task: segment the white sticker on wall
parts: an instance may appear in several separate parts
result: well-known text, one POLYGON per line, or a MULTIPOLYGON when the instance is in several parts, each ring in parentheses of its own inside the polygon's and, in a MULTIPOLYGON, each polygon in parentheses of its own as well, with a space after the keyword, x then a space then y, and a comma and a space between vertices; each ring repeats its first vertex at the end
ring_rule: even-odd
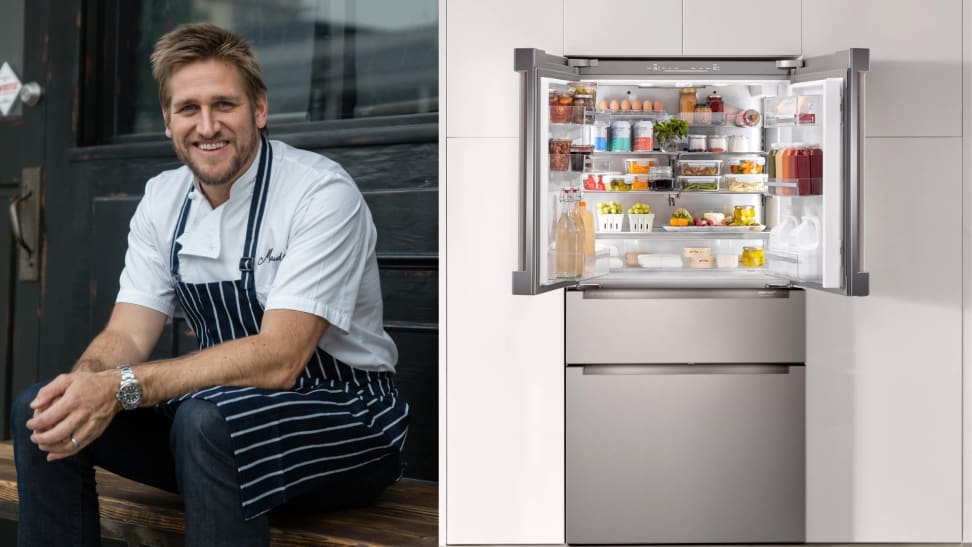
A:
POLYGON ((22 85, 18 78, 7 62, 4 62, 0 70, 0 114, 6 116, 19 95, 22 85))

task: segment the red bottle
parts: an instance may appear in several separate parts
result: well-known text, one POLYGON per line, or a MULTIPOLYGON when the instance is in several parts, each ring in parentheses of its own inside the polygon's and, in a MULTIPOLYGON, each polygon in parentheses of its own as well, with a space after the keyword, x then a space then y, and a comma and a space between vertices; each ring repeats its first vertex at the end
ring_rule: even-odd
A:
POLYGON ((812 193, 818 195, 823 193, 822 183, 823 173, 823 167, 822 150, 819 145, 812 145, 810 148, 810 166, 811 188, 812 193))
POLYGON ((811 181, 810 152, 808 148, 802 146, 797 149, 795 154, 796 162, 795 176, 798 180, 799 195, 809 195, 814 193, 812 189, 811 181))

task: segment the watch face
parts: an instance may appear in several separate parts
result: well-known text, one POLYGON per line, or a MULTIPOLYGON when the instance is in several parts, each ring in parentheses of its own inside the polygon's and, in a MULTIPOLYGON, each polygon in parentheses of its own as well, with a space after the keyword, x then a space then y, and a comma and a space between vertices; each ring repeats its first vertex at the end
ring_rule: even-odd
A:
POLYGON ((140 404, 142 396, 140 384, 136 383, 130 383, 125 385, 121 386, 117 394, 117 399, 125 409, 131 409, 135 408, 140 404))

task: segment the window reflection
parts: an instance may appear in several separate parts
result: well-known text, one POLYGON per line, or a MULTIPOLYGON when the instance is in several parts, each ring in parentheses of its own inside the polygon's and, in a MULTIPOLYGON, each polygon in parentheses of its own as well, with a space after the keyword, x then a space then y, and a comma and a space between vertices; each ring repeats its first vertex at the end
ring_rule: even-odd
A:
POLYGON ((141 2, 121 3, 118 19, 136 21, 130 56, 120 46, 118 54, 119 79, 134 73, 134 86, 128 104, 121 98, 116 106, 116 134, 155 132, 163 130, 156 83, 152 78, 149 57, 156 40, 167 31, 184 22, 209 22, 237 32, 251 42, 261 62, 269 93, 271 130, 275 122, 341 119, 438 111, 437 0, 275 0, 271 1, 187 0, 145 0, 141 2))

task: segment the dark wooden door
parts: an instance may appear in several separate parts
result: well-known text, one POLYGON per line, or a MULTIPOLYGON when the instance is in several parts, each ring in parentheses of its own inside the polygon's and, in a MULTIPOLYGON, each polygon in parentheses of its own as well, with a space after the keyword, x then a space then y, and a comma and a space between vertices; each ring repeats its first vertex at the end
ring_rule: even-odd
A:
MULTIPOLYGON (((13 0, 5 2, 0 22, 0 67, 5 63, 22 84, 35 83, 44 91, 36 105, 26 104, 16 97, 5 114, 0 113, 0 199, 4 205, 10 204, 11 221, 0 221, 0 300, 3 304, 0 313, 0 417, 4 439, 8 436, 10 398, 38 378, 39 321, 44 278, 42 267, 44 252, 40 208, 43 198, 43 186, 48 175, 49 145, 48 126, 51 102, 61 99, 50 88, 51 69, 49 12, 50 0, 13 0)), ((7 80, 8 86, 17 84, 7 80)))

